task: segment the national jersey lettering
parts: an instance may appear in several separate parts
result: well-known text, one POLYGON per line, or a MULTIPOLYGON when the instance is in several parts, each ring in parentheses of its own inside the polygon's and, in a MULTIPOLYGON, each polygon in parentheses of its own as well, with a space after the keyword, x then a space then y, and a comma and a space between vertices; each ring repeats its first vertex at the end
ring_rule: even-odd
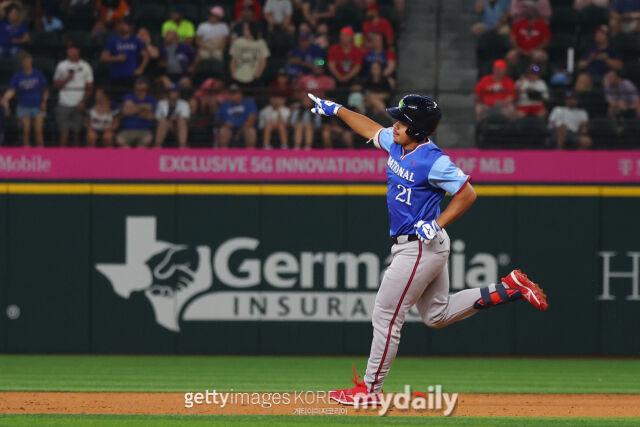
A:
POLYGON ((414 234, 415 230, 414 226, 419 220, 430 221, 440 216, 440 204, 446 192, 456 194, 471 177, 465 174, 429 139, 419 144, 414 150, 407 152, 399 145, 393 141, 393 133, 392 128, 381 129, 374 138, 374 143, 389 153, 389 158, 387 164, 387 180, 388 184, 387 197, 391 236, 414 234))

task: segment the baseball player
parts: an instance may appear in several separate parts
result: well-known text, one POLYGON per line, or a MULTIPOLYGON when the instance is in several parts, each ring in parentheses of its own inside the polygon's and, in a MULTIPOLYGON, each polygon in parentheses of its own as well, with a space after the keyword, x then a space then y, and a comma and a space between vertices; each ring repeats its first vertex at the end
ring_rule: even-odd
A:
POLYGON ((546 310, 548 306, 543 290, 519 270, 514 270, 499 282, 482 288, 468 289, 450 295, 447 263, 450 250, 450 241, 445 228, 467 211, 476 199, 476 193, 470 183, 470 177, 457 167, 429 138, 436 128, 442 115, 438 105, 431 97, 411 94, 403 97, 398 106, 386 110, 396 121, 392 127, 385 128, 368 118, 331 101, 320 99, 309 93, 315 105, 311 112, 321 115, 337 116, 356 132, 389 154, 386 171, 388 184, 387 198, 392 246, 392 262, 384 274, 376 299, 372 316, 373 338, 365 376, 362 381, 354 374, 355 388, 330 391, 330 398, 345 405, 364 404, 379 405, 383 382, 396 355, 402 328, 407 311, 415 305, 424 323, 429 327, 441 328, 470 316, 480 310, 520 299, 524 299, 540 310, 546 310), (440 203, 447 192, 454 196, 444 211, 440 211, 440 203))

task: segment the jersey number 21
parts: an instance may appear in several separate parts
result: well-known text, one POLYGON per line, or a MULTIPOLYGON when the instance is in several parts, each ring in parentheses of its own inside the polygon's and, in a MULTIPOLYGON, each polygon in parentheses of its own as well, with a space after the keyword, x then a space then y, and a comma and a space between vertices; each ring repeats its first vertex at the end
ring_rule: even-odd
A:
POLYGON ((397 200, 410 206, 411 206, 411 193, 412 189, 399 184, 398 183, 397 187, 400 191, 395 198, 395 200, 397 200))

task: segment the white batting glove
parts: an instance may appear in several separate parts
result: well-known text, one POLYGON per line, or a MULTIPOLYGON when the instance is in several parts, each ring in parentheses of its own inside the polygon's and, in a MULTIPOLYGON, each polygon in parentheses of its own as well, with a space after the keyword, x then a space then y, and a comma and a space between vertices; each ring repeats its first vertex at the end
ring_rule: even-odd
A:
POLYGON ((343 105, 330 101, 321 99, 317 97, 310 93, 308 93, 308 97, 315 103, 315 107, 311 109, 312 113, 320 115, 331 116, 337 115, 338 111, 343 105))
POLYGON ((418 221, 414 226, 416 229, 416 234, 423 243, 428 244, 434 240, 438 234, 442 230, 441 228, 435 219, 433 221, 427 222, 423 220, 418 221))

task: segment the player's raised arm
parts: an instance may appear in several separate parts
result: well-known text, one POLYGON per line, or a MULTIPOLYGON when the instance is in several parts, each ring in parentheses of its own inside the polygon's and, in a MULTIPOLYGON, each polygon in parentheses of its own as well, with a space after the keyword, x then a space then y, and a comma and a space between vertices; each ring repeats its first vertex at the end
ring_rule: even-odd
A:
POLYGON ((330 116, 336 116, 343 120, 352 130, 368 140, 372 139, 383 126, 363 115, 353 111, 341 105, 331 101, 321 99, 310 93, 308 95, 311 100, 315 103, 315 107, 311 111, 315 114, 330 116))

